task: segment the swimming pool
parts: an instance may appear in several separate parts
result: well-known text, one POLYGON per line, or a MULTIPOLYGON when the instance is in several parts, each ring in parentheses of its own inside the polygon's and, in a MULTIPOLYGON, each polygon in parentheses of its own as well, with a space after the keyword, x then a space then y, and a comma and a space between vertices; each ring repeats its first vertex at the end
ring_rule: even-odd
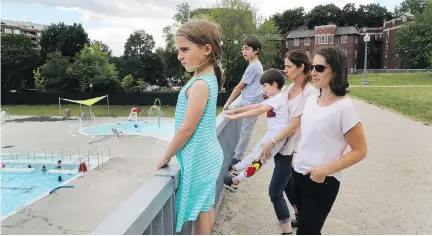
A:
POLYGON ((160 120, 160 128, 157 120, 147 120, 143 121, 129 121, 125 122, 109 123, 87 127, 80 130, 81 133, 87 135, 114 135, 112 129, 115 128, 119 133, 120 131, 125 135, 132 135, 152 137, 162 140, 167 141, 171 141, 174 135, 174 131, 175 125, 173 120, 160 120))
MULTIPOLYGON (((38 169, 32 163, 32 167, 37 169, 29 173, 15 172, 1 172, 1 214, 2 220, 6 218, 22 208, 22 207, 30 204, 44 196, 54 188, 60 185, 65 184, 78 176, 75 174, 61 174, 63 181, 59 183, 58 178, 59 174, 50 174, 46 171, 42 171, 40 165, 38 169)), ((49 165, 45 165, 48 171, 55 168, 55 164, 51 164, 49 165)), ((21 165, 9 165, 6 167, 15 168, 21 168, 21 165)), ((61 167, 67 169, 68 165, 64 165, 61 167)))

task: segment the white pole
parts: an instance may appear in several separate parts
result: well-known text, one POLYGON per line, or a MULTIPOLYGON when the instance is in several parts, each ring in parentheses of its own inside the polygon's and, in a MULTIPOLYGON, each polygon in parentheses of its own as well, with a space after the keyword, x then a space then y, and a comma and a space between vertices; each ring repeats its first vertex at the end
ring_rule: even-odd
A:
POLYGON ((61 99, 59 96, 59 112, 61 118, 61 99))
POLYGON ((110 116, 110 112, 109 99, 108 94, 107 93, 107 97, 108 109, 108 116, 110 116))

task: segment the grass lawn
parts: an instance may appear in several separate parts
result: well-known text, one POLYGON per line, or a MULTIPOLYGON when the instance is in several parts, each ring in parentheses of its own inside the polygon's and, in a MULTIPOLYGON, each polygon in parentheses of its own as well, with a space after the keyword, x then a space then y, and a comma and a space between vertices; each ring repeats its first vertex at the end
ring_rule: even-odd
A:
MULTIPOLYGON (((16 106, 6 105, 1 108, 7 108, 11 115, 20 115, 43 116, 58 116, 60 111, 58 105, 18 105, 16 106)), ((127 117, 130 112, 131 106, 127 105, 111 105, 110 108, 110 116, 114 117, 119 116, 127 117)), ((104 117, 108 116, 108 111, 106 105, 93 105, 92 108, 92 112, 98 117, 104 117)), ((64 109, 70 109, 71 115, 76 117, 80 113, 79 105, 68 104, 64 104, 62 107, 62 115, 64 115, 64 109)), ((175 110, 175 106, 162 106, 162 116, 167 117, 174 117, 175 110)), ((140 110, 149 110, 150 106, 139 106, 140 110)), ((87 113, 89 112, 89 108, 85 106, 82 106, 82 111, 87 113)), ((144 116, 148 116, 148 112, 144 112, 140 115, 144 116)), ((217 111, 218 115, 222 108, 218 106, 217 111)))
MULTIPOLYGON (((397 86, 413 85, 418 86, 425 85, 432 86, 432 73, 384 73, 380 74, 367 74, 368 85, 375 86, 390 86, 388 85, 397 86)), ((349 85, 361 85, 361 81, 363 80, 363 74, 353 75, 349 76, 349 85)))
POLYGON ((363 88, 357 87, 355 88, 350 88, 350 92, 349 95, 366 101, 373 104, 390 109, 402 114, 409 116, 414 119, 424 122, 428 124, 432 124, 432 87, 428 88, 406 88, 401 87, 391 88, 380 87, 370 88, 363 88))
MULTIPOLYGON (((432 124, 432 87, 381 87, 372 87, 362 86, 360 87, 351 87, 349 95, 366 101, 373 104, 393 110, 397 112, 408 116, 416 120, 424 122, 428 124, 432 124)), ((392 74, 368 74, 368 81, 370 86, 390 86, 394 85, 399 86, 420 86, 424 85, 428 86, 432 86, 432 73, 412 73, 408 74, 402 73, 396 73, 392 74)), ((349 77, 350 85, 360 85, 364 75, 354 75, 349 77)))

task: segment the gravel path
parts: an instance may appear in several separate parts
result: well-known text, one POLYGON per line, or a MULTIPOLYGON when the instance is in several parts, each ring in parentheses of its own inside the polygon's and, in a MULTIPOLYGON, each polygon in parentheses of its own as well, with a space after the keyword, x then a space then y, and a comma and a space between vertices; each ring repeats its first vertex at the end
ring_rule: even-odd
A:
MULTIPOLYGON (((345 170, 339 194, 322 232, 324 234, 432 234, 432 154, 430 150, 432 146, 432 128, 394 113, 358 100, 353 100, 364 124, 368 146, 368 154, 365 160, 353 167, 345 170)), ((244 182, 236 193, 227 192, 215 224, 213 234, 263 234, 281 234, 274 211, 268 195, 268 188, 274 164, 273 162, 268 162, 253 179, 244 182)), ((254 132, 253 138, 249 150, 254 146, 264 133, 266 129, 265 117, 260 117, 254 132)))

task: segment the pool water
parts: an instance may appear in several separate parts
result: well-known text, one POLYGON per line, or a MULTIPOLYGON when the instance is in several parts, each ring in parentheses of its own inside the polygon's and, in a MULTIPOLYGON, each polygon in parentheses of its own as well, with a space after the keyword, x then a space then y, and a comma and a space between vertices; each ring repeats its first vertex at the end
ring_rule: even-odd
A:
POLYGON ((118 132, 122 131, 123 135, 132 135, 152 137, 162 140, 167 141, 171 141, 174 135, 174 131, 175 125, 173 120, 160 120, 160 128, 157 120, 147 120, 145 121, 131 121, 125 122, 109 123, 87 127, 80 130, 81 133, 88 135, 114 135, 112 129, 112 128, 116 128, 118 132))
MULTIPOLYGON (((61 182, 58 181, 58 174, 49 174, 45 171, 41 171, 41 169, 37 169, 30 173, 5 172, 1 172, 1 217, 8 215, 22 207, 41 197, 54 188, 64 183, 72 178, 76 177, 76 174, 61 174, 63 181, 61 182)), ((55 169, 55 164, 46 166, 48 170, 55 169)), ((70 191, 70 189, 60 190, 61 191, 70 191)))

